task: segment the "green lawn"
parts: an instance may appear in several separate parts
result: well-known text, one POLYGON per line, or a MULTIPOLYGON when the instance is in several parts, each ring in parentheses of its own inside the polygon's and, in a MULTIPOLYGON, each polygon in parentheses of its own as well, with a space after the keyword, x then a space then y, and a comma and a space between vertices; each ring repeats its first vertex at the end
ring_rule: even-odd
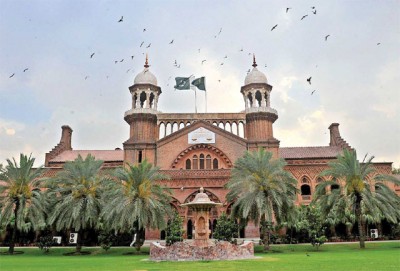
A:
MULTIPOLYGON (((0 255, 0 271, 6 271, 19 270, 23 271, 34 270, 93 270, 97 271, 110 270, 132 271, 147 270, 171 270, 175 271, 184 270, 203 270, 207 271, 220 270, 249 270, 253 271, 260 270, 266 271, 285 270, 317 270, 321 271, 338 270, 348 271, 353 270, 373 271, 388 270, 400 270, 400 242, 383 242, 379 243, 367 243, 366 250, 360 250, 357 243, 353 244, 345 244, 323 245, 318 252, 310 245, 286 245, 272 246, 272 251, 268 253, 256 253, 256 259, 249 260, 229 261, 169 262, 152 262, 148 260, 148 255, 122 255, 133 250, 132 248, 112 248, 106 253, 100 248, 89 248, 83 249, 93 253, 86 256, 62 256, 64 252, 73 251, 73 248, 52 248, 49 254, 44 254, 37 248, 16 249, 26 253, 18 255, 0 255)), ((6 251, 6 248, 1 248, 0 251, 6 251)), ((256 251, 260 251, 260 247, 256 247, 256 251)), ((144 252, 149 249, 144 247, 144 252)))

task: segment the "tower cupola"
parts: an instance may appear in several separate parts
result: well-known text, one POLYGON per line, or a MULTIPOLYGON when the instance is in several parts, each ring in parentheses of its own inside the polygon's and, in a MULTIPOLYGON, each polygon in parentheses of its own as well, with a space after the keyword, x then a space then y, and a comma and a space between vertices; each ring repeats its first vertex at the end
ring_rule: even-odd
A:
POLYGON ((269 112, 277 115, 277 111, 270 107, 270 94, 272 90, 272 86, 268 84, 267 78, 265 74, 257 69, 257 66, 255 57, 253 54, 253 68, 247 75, 245 79, 244 86, 241 87, 241 92, 243 96, 245 103, 245 109, 246 113, 263 111, 264 112, 269 112))
POLYGON ((150 65, 148 63, 148 56, 146 53, 146 58, 144 67, 143 71, 136 75, 133 85, 129 89, 132 96, 132 108, 124 114, 126 116, 134 112, 143 112, 153 113, 157 112, 157 105, 159 96, 161 93, 161 88, 157 84, 157 79, 154 75, 149 69, 150 65))

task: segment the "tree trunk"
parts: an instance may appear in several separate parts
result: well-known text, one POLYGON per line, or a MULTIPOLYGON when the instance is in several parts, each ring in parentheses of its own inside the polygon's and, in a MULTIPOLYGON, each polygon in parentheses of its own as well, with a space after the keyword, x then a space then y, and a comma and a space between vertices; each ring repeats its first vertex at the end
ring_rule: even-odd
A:
POLYGON ((9 250, 9 254, 13 254, 14 252, 15 242, 17 238, 17 227, 18 213, 19 205, 20 207, 19 201, 17 198, 15 202, 14 217, 14 225, 10 242, 9 250))
POLYGON ((362 215, 361 206, 361 195, 356 195, 356 205, 355 212, 358 222, 359 240, 361 249, 365 249, 365 236, 364 227, 364 223, 362 215))
POLYGON ((264 247, 264 252, 268 251, 270 250, 269 241, 269 234, 270 234, 266 219, 264 214, 261 218, 260 225, 261 223, 261 231, 263 235, 263 239, 262 239, 264 247))
POLYGON ((78 232, 78 235, 76 249, 76 253, 79 254, 81 253, 82 245, 83 238, 82 237, 83 231, 81 228, 78 232))

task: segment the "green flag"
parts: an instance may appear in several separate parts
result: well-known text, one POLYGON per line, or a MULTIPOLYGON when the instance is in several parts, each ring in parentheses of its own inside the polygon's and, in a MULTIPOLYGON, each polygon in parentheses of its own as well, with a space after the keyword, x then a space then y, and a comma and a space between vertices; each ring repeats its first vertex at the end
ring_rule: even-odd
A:
POLYGON ((190 90, 190 77, 177 77, 175 78, 176 82, 176 85, 174 87, 175 89, 182 90, 190 90))
POLYGON ((191 84, 195 86, 200 90, 206 91, 205 84, 205 77, 201 77, 199 78, 198 78, 192 81, 191 84))

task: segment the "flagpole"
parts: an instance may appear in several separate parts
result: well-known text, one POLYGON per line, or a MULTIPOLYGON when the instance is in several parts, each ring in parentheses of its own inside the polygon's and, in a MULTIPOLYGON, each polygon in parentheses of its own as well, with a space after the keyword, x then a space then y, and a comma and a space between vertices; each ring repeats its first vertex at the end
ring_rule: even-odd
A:
POLYGON ((197 115, 197 91, 195 87, 195 112, 197 115))
POLYGON ((205 91, 205 101, 206 109, 205 107, 206 110, 206 114, 207 112, 207 91, 205 91))

